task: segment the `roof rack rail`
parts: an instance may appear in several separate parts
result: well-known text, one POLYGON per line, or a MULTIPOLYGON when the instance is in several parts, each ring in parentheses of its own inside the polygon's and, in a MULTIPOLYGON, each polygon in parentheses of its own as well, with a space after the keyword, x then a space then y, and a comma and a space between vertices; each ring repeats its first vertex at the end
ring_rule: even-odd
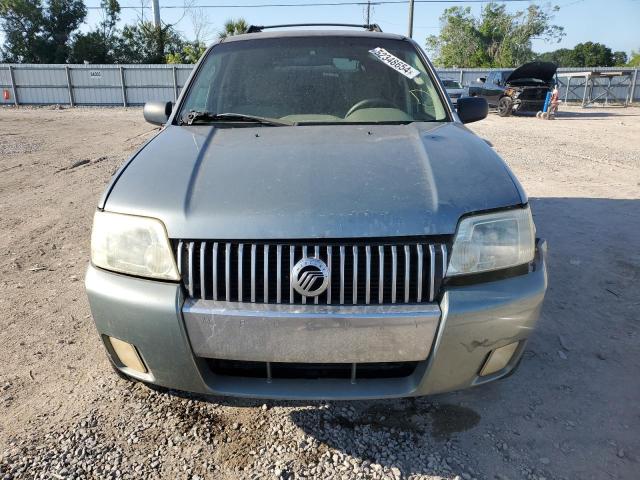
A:
POLYGON ((246 32, 247 33, 254 33, 261 32, 265 29, 297 27, 313 27, 317 26, 340 27, 362 28, 369 31, 378 32, 382 32, 382 31, 378 24, 357 24, 335 23, 302 23, 300 24, 287 24, 264 26, 250 25, 246 32))

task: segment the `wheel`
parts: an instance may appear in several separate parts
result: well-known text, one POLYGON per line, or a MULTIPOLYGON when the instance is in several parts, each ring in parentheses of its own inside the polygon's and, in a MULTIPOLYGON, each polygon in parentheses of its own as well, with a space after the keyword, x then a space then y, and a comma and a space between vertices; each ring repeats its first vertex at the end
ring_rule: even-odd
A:
POLYGON ((506 117, 512 115, 513 101, 510 97, 501 97, 498 103, 498 114, 502 117, 506 117))
POLYGON ((549 114, 548 112, 544 112, 543 114, 542 112, 542 119, 548 120, 550 117, 549 118, 549 114))
POLYGON ((536 114, 536 118, 540 119, 542 114, 541 110, 540 112, 539 110, 536 114))

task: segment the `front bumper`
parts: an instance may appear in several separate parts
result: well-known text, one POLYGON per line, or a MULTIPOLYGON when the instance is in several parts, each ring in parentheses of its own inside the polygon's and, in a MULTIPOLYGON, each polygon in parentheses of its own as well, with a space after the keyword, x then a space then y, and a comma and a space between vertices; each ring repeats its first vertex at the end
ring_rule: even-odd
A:
POLYGON ((509 374, 517 364, 522 354, 525 342, 538 319, 547 285, 545 242, 539 242, 535 261, 527 274, 491 282, 444 288, 440 304, 412 306, 357 307, 279 306, 186 301, 179 284, 134 278, 109 272, 90 266, 86 278, 86 287, 95 324, 104 341, 108 335, 135 345, 149 371, 143 374, 122 366, 106 340, 105 345, 114 365, 131 377, 169 388, 199 393, 287 399, 355 399, 415 396, 451 391, 491 381, 509 374), (207 358, 272 362, 396 362, 418 360, 417 368, 410 375, 397 378, 335 379, 312 380, 289 378, 266 379, 220 375, 213 372, 207 358), (515 354, 506 366, 496 373, 482 377, 478 374, 492 350, 519 341, 515 354))
POLYGON ((514 101, 513 107, 515 112, 537 112, 542 110, 544 106, 545 102, 545 98, 534 98, 534 99, 518 97, 514 101))
POLYGON ((255 304, 194 300, 187 300, 183 307, 183 316, 194 354, 202 358, 208 358, 260 362, 316 363, 356 363, 420 361, 426 359, 436 333, 441 314, 440 308, 435 304, 417 305, 379 305, 362 306, 255 304))

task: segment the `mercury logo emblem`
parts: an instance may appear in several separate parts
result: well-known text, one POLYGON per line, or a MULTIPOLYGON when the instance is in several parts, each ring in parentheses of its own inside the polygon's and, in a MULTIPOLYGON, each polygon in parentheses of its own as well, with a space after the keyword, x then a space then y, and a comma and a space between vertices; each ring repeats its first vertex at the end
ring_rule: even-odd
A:
POLYGON ((295 264, 291 272, 291 280, 293 288, 300 294, 306 297, 314 297, 319 295, 327 289, 329 280, 329 271, 327 265, 321 260, 317 258, 303 258, 295 264))

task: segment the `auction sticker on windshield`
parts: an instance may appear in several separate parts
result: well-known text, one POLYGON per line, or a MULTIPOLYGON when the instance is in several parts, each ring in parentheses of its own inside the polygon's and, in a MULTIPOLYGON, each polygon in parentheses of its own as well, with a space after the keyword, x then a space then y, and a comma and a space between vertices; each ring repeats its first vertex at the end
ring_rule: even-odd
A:
POLYGON ((369 52, 376 56, 379 60, 408 78, 412 79, 419 75, 419 71, 387 51, 384 48, 378 47, 369 51, 369 52))

